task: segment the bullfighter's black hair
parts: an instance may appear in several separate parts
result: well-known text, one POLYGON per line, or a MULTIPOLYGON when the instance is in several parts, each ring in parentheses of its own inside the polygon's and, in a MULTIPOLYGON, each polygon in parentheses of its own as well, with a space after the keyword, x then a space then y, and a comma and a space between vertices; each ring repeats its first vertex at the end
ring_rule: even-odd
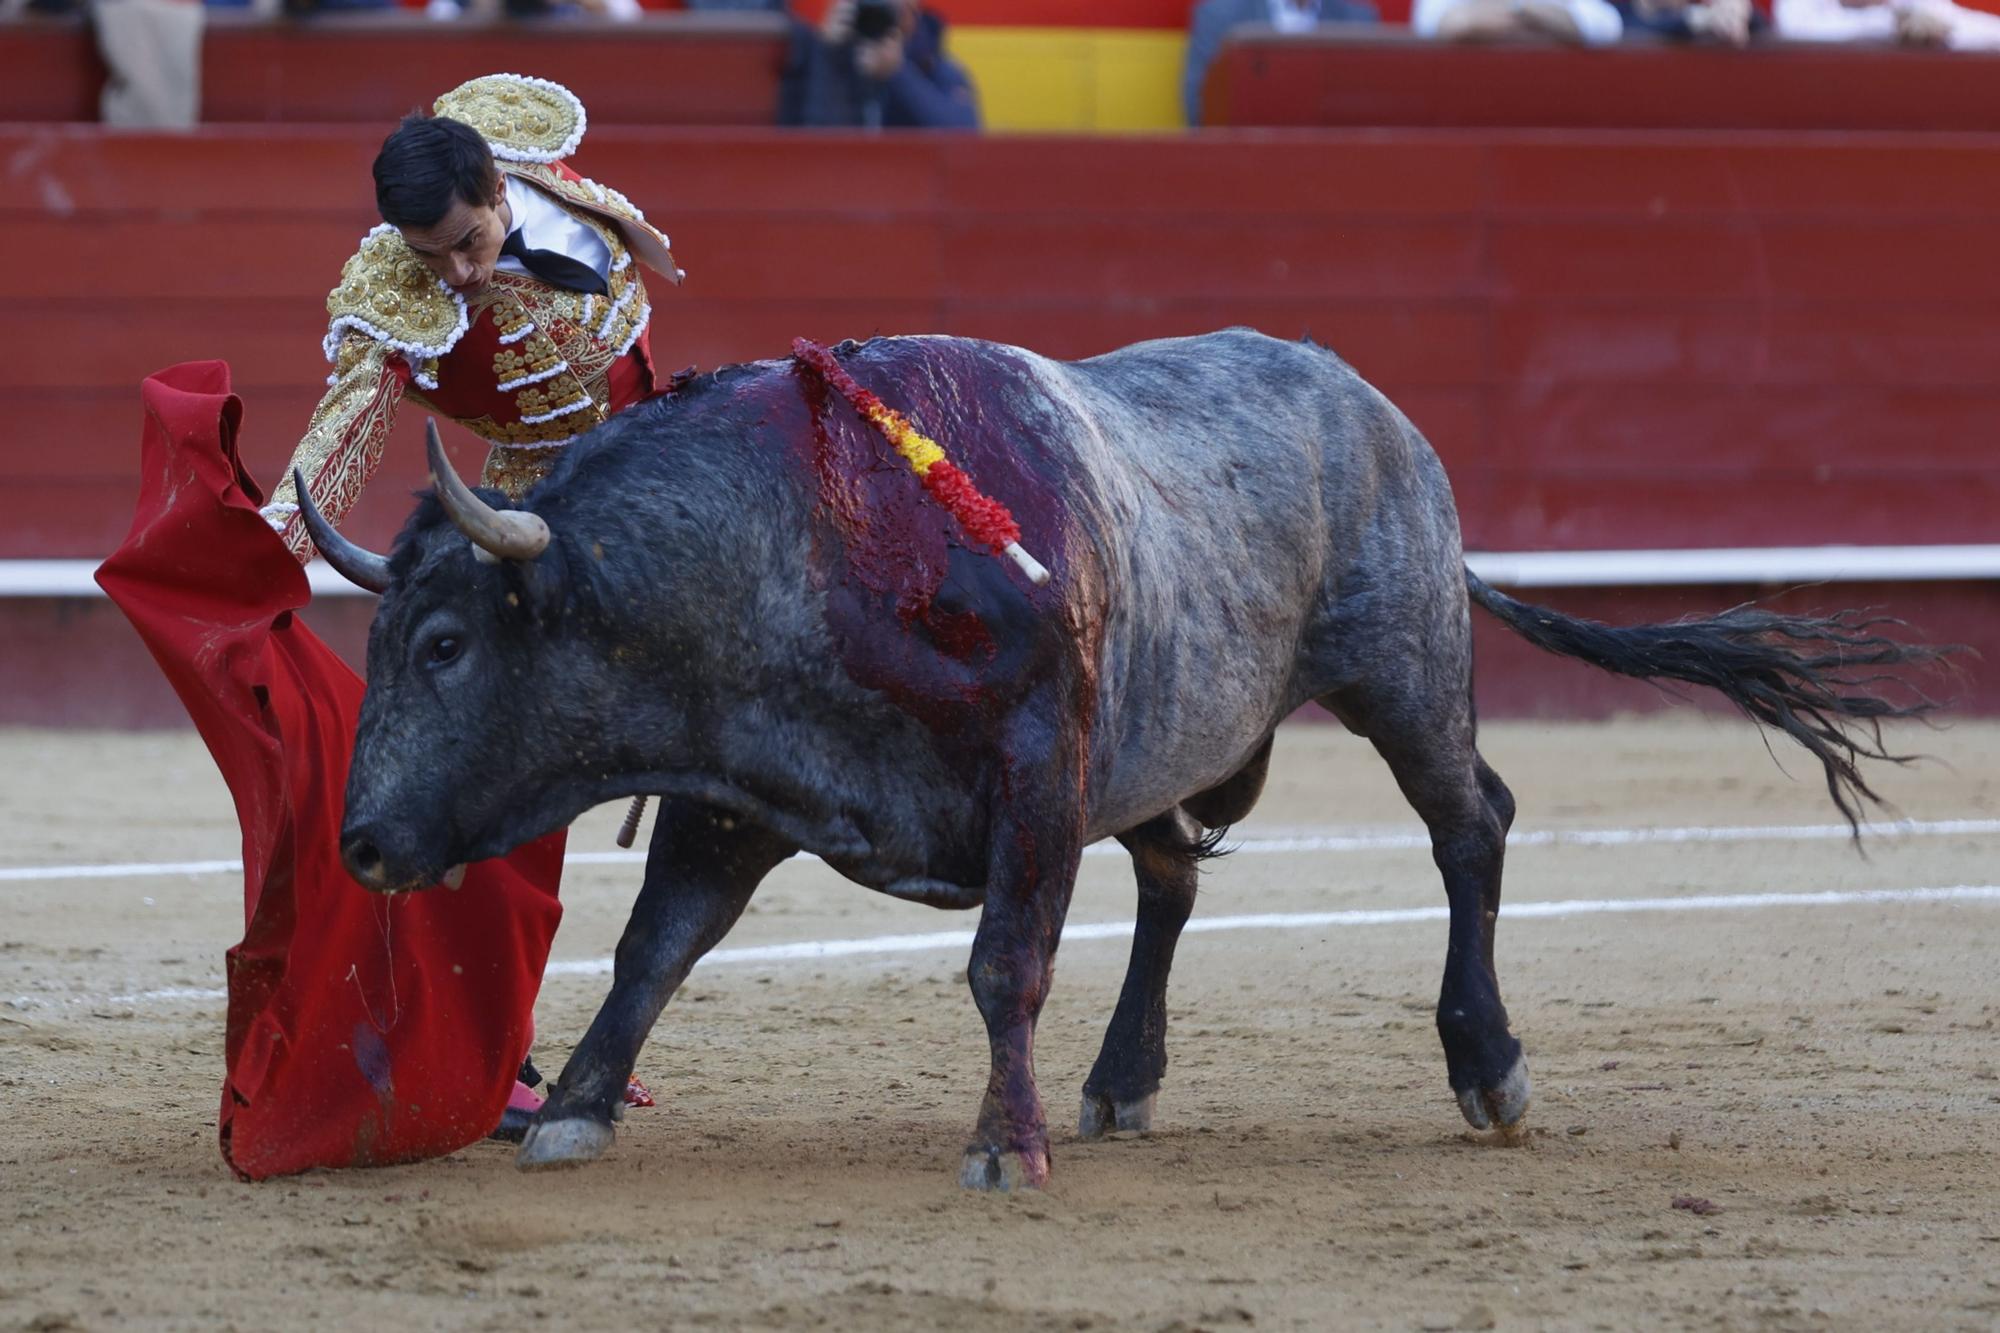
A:
POLYGON ((493 203, 499 191, 499 177, 489 145, 471 126, 451 118, 414 112, 386 137, 373 165, 378 211, 385 222, 398 227, 433 227, 451 211, 455 199, 475 208, 493 203))

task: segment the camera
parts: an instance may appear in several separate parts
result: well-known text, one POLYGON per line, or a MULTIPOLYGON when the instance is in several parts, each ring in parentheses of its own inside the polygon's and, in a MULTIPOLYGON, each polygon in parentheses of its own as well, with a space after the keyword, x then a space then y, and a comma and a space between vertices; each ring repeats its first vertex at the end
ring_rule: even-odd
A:
POLYGON ((857 40, 872 41, 890 34, 898 28, 900 21, 900 6, 896 0, 858 0, 854 11, 853 30, 857 40))

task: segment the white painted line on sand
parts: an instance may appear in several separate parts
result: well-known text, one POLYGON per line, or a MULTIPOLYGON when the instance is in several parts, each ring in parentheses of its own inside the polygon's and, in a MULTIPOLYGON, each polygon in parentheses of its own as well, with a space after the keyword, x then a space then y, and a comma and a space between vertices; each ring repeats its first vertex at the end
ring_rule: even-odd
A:
POLYGON ((213 859, 174 862, 79 864, 15 867, 0 867, 0 882, 21 882, 84 879, 110 879, 146 877, 203 876, 241 873, 244 864, 239 859, 213 859))
MULTIPOLYGON (((1845 891, 1774 892, 1623 899, 1552 900, 1504 904, 1500 916, 1511 921, 1638 913, 1694 913, 1776 908, 1838 907, 1953 902, 2000 902, 2000 884, 1845 891)), ((715 949, 699 965, 764 964, 962 950, 970 947, 973 931, 954 930, 715 949)), ((1195 934, 1229 931, 1346 928, 1443 921, 1449 917, 1445 905, 1423 907, 1234 915, 1190 920, 1184 931, 1195 934)), ((216 1001, 227 996, 222 988, 173 987, 105 997, 78 997, 56 1002, 22 995, 15 1005, 30 1009, 49 1004, 138 1007, 187 1000, 216 1001)), ((1129 938, 1134 930, 1130 922, 1069 923, 1061 936, 1064 944, 1129 938)), ((597 977, 611 974, 612 958, 551 961, 544 977, 597 977)))
MULTIPOLYGON (((1515 830, 1509 837, 1509 847, 1582 846, 1846 840, 1852 833, 1846 824, 1515 830)), ((1361 830, 1349 832, 1329 831, 1245 838, 1229 845, 1234 855, 1250 855, 1430 849, 1429 835, 1420 830, 1361 830)), ((218 859, 152 863, 122 863, 0 867, 0 883, 240 874, 242 861, 218 859)), ((1955 836, 1987 836, 2000 834, 2000 819, 1964 819, 1933 821, 1906 820, 1866 826, 1865 837, 1879 840, 1955 836)), ((647 855, 638 851, 592 852, 570 851, 565 858, 565 865, 642 865, 647 855)), ((1115 841, 1106 840, 1085 848, 1085 856, 1118 855, 1124 851, 1115 841)), ((800 861, 818 860, 806 853, 800 861)))
MULTIPOLYGON (((1808 907, 1952 901, 2000 901, 2000 885, 1925 888, 1614 899, 1554 900, 1503 905, 1499 916, 1507 920, 1545 919, 1598 914, 1723 911, 1778 907, 1808 907)), ((969 948, 974 938, 970 930, 818 941, 713 950, 703 963, 765 963, 969 948)), ((1186 934, 1250 930, 1287 930, 1376 926, 1448 920, 1448 907, 1440 904, 1425 907, 1234 915, 1191 919, 1183 929, 1186 934)), ((1062 943, 1130 938, 1134 927, 1129 921, 1067 924, 1062 943)), ((611 958, 551 963, 546 975, 575 976, 610 975, 611 958)))

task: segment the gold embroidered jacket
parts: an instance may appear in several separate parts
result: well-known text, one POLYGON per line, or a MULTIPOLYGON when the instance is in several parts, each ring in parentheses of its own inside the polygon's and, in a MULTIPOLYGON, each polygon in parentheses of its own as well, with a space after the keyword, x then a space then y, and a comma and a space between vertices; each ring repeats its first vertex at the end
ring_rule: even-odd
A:
POLYGON ((497 74, 472 81, 438 99, 434 111, 469 123, 488 140, 500 171, 545 193, 607 243, 612 260, 607 294, 600 296, 557 288, 529 276, 500 273, 469 299, 436 279, 388 223, 369 232, 328 298, 329 328, 322 347, 334 368, 325 393, 265 513, 301 561, 311 556, 310 542, 298 515, 291 468, 301 470, 317 506, 335 525, 341 522, 380 463, 398 406, 407 398, 454 419, 492 444, 483 480, 518 495, 546 474, 561 446, 652 390, 653 376, 647 337, 651 308, 634 259, 679 282, 668 242, 622 194, 578 175, 561 162, 583 137, 585 109, 569 91, 547 81, 497 74))

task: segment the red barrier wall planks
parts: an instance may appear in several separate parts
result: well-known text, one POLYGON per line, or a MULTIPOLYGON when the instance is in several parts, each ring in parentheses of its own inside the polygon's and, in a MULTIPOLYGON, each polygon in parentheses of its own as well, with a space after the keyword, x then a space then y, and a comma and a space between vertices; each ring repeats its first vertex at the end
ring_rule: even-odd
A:
POLYGON ((1990 56, 1853 44, 1764 44, 1751 51, 1677 44, 1634 44, 1584 51, 1552 45, 1439 46, 1394 30, 1336 26, 1297 36, 1239 34, 1226 42, 1207 74, 1203 92, 1203 124, 1213 126, 1377 126, 1840 130, 1873 129, 1990 131, 2000 127, 2000 81, 1990 56))
POLYGON ((1569 132, 1560 134, 1511 136, 1494 144, 1484 160, 1490 168, 1491 207, 1499 214, 1598 216, 1637 222, 1691 215, 1731 216, 1746 211, 1848 219, 1989 216, 2000 209, 2000 180, 1989 141, 1979 136, 1927 135, 1921 152, 1909 152, 1910 138, 1900 134, 1741 133, 1722 138, 1686 134, 1668 142, 1649 142, 1644 154, 1633 154, 1630 136, 1615 132, 1569 132), (1871 184, 1867 191, 1854 188, 1862 178, 1871 184))
POLYGON ((100 113, 99 96, 106 74, 89 30, 82 21, 46 19, 25 22, 0 23, 0 118, 0 122, 95 121, 100 113))
POLYGON ((1069 212, 1103 212, 1152 226, 1177 219, 1362 219, 1461 218, 1487 207, 1494 150, 1466 135, 1261 135, 1209 142, 1181 137, 1126 140, 1078 151, 1082 143, 1005 137, 981 142, 976 151, 945 155, 941 206, 986 217, 1054 217, 1069 212))
MULTIPOLYGON (((525 45, 520 25, 503 21, 436 24, 418 14, 393 14, 300 26, 211 22, 203 47, 203 122, 359 122, 382 128, 403 110, 429 107, 434 97, 466 79, 521 66, 525 45)), ((785 39, 783 22, 772 15, 674 15, 624 25, 550 23, 534 27, 531 72, 572 89, 600 124, 767 125, 773 122, 785 39)))
MULTIPOLYGON (((690 282, 675 292, 656 282, 653 344, 662 370, 780 354, 791 338, 937 330, 998 338, 1067 357, 1241 322, 1287 338, 1309 331, 1368 374, 1430 437, 1451 469, 1469 542, 1489 548, 1993 541, 2000 481, 2000 266, 1987 261, 2000 216, 2000 136, 1454 132, 1225 134, 1140 140, 903 138, 593 129, 577 165, 628 192, 672 233, 690 282)), ((17 128, 0 132, 0 241, 43 262, 0 269, 0 384, 11 397, 15 482, 0 493, 0 555, 99 555, 123 532, 139 378, 172 361, 221 355, 237 368, 253 464, 274 478, 322 386, 320 301, 370 219, 367 167, 379 126, 142 136, 17 128)), ((394 534, 421 474, 408 422, 354 529, 377 544, 394 534)))
POLYGON ((1605 305, 1583 303, 1515 302, 1493 312, 1493 372, 1526 388, 1561 383, 1786 386, 1838 384, 1850 387, 1947 389, 1989 385, 2000 353, 2000 330, 1981 304, 1896 306, 1870 303, 1733 300, 1693 303, 1662 298, 1605 305))

